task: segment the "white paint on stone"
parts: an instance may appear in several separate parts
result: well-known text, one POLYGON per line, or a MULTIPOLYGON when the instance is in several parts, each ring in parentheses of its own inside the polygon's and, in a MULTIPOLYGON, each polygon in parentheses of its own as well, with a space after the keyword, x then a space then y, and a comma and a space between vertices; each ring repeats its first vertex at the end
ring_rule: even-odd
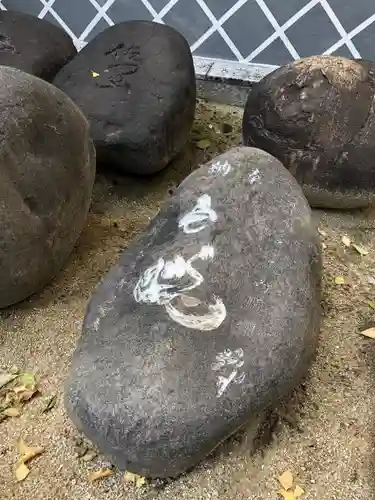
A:
POLYGON ((167 291, 173 286, 169 284, 160 284, 158 280, 161 273, 165 267, 165 262, 163 258, 159 258, 156 264, 146 269, 138 281, 134 289, 133 294, 136 301, 148 304, 162 304, 170 299, 170 293, 167 291))
POLYGON ((192 257, 189 261, 192 262, 198 259, 205 260, 212 260, 214 257, 214 249, 212 245, 203 245, 199 253, 192 257))
POLYGON ((184 215, 179 221, 178 226, 187 234, 197 233, 207 227, 209 221, 216 222, 218 219, 217 213, 212 209, 211 204, 211 198, 208 194, 204 194, 198 198, 198 200, 196 204, 192 210, 184 215))
POLYGON ((96 317, 92 324, 93 328, 96 332, 99 330, 100 322, 100 317, 98 317, 100 316, 96 317))
POLYGON ((232 383, 240 384, 244 381, 246 376, 245 372, 239 373, 239 369, 244 365, 244 352, 242 348, 233 350, 226 349, 216 355, 216 361, 211 364, 211 369, 216 372, 219 372, 217 380, 217 397, 221 397, 232 383))
POLYGON ((260 180, 260 174, 259 169, 255 169, 252 173, 250 173, 248 178, 250 185, 252 185, 256 183, 256 182, 260 180))
POLYGON ((218 161, 210 166, 210 173, 217 175, 227 176, 230 171, 231 171, 232 167, 230 163, 227 160, 223 162, 218 161))
POLYGON ((197 315, 192 313, 187 313, 177 308, 176 302, 172 303, 175 299, 179 298, 179 305, 186 309, 201 305, 201 301, 195 297, 186 294, 203 284, 204 278, 200 272, 193 267, 193 263, 197 260, 213 260, 215 251, 212 245, 204 245, 199 252, 187 260, 182 255, 176 255, 172 260, 166 260, 160 256, 156 264, 146 269, 139 279, 133 291, 134 298, 138 303, 155 304, 165 306, 167 314, 176 322, 188 328, 206 331, 218 328, 224 320, 227 314, 225 306, 220 298, 214 297, 214 302, 206 305, 208 310, 206 314, 197 315))
MULTIPOLYGON (((175 307, 172 302, 166 304, 166 309, 171 319, 188 328, 203 331, 210 331, 218 328, 222 323, 226 317, 226 308, 223 302, 220 298, 214 297, 212 298, 216 301, 212 304, 207 304, 208 313, 199 315, 185 313, 175 307)), ((182 296, 185 300, 190 298, 188 296, 182 296)))
POLYGON ((92 324, 94 330, 98 332, 100 324, 102 318, 104 318, 113 308, 112 304, 104 303, 103 304, 98 306, 98 310, 97 315, 95 319, 92 324))

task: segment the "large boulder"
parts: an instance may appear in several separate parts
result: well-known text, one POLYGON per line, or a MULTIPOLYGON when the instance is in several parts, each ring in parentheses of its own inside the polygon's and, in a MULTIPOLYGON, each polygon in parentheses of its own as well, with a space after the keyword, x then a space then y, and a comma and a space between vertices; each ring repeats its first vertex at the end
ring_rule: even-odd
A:
POLYGON ((154 173, 163 169, 181 150, 185 144, 194 118, 196 95, 195 73, 190 49, 184 38, 171 27, 147 21, 130 21, 117 24, 96 36, 55 78, 54 84, 68 94, 83 111, 89 120, 97 151, 98 162, 123 172, 142 175, 154 173))
POLYGON ((263 149, 278 158, 290 171, 301 185, 310 204, 315 207, 347 209, 365 207, 375 202, 375 169, 374 165, 375 149, 375 65, 366 61, 352 61, 341 57, 327 56, 313 56, 281 67, 253 86, 248 96, 243 119, 244 144, 263 149))
POLYGON ((1 133, 0 156, 0 306, 2 308, 22 300, 41 289, 59 272, 72 250, 82 230, 89 207, 95 173, 95 150, 89 135, 89 126, 83 114, 65 94, 47 82, 19 70, 0 65, 0 111, 1 133))
POLYGON ((308 204, 295 180, 277 160, 263 151, 242 147, 227 152, 193 173, 184 181, 138 241, 124 252, 119 262, 107 275, 92 298, 85 317, 82 335, 73 358, 66 394, 66 406, 73 421, 119 467, 147 476, 170 477, 180 474, 193 466, 248 420, 289 393, 306 373, 315 350, 320 320, 320 247, 308 204))
POLYGON ((76 55, 77 51, 70 37, 63 29, 48 22, 29 15, 11 11, 0 11, 0 65, 10 66, 24 71, 39 77, 47 81, 52 81, 58 71, 76 55))

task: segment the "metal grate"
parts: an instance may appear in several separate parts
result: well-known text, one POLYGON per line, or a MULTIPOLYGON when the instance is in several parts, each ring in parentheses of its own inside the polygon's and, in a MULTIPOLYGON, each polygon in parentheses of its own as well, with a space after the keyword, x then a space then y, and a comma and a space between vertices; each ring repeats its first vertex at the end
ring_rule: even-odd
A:
POLYGON ((375 5, 372 0, 272 0, 81 0, 1 0, 0 8, 26 12, 60 25, 69 33, 78 49, 82 47, 103 29, 117 22, 132 19, 147 19, 173 26, 185 36, 191 46, 198 74, 206 76, 256 80, 278 66, 311 54, 334 54, 357 58, 375 59, 375 5))

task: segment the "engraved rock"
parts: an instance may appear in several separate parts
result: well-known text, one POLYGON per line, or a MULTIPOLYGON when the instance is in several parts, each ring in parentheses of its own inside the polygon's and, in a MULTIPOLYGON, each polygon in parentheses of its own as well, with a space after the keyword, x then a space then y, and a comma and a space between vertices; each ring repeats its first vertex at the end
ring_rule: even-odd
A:
POLYGON ((290 393, 306 373, 315 350, 320 322, 320 288, 321 266, 319 239, 308 204, 294 178, 275 158, 260 150, 243 147, 234 149, 216 158, 187 177, 138 241, 129 247, 104 279, 89 303, 80 340, 73 358, 66 394, 66 405, 73 422, 119 467, 142 475, 158 477, 176 476, 198 463, 222 441, 263 410, 278 403, 279 398, 290 393))
POLYGON ((196 93, 194 66, 189 46, 183 37, 171 27, 147 21, 130 21, 117 24, 96 36, 55 78, 54 84, 66 92, 77 104, 89 119, 91 126, 91 131, 97 150, 98 161, 106 167, 113 168, 126 173, 151 174, 161 170, 179 153, 185 144, 194 118, 196 93))
POLYGON ((76 55, 77 51, 69 35, 61 28, 44 20, 26 14, 10 11, 0 11, 0 65, 10 66, 24 71, 39 77, 47 81, 52 81, 58 71, 76 55))
POLYGON ((43 288, 60 270, 73 249, 84 225, 89 207, 95 174, 95 150, 89 135, 89 124, 79 109, 63 92, 39 78, 10 67, 0 66, 0 107, 1 129, 0 165, 0 307, 5 307, 22 300, 43 288))
POLYGON ((328 56, 313 56, 286 65, 274 71, 252 87, 249 93, 243 117, 243 129, 244 143, 264 150, 278 158, 300 183, 311 206, 338 209, 350 209, 370 206, 375 202, 375 178, 373 165, 375 153, 375 64, 364 60, 351 61, 342 57, 328 56))

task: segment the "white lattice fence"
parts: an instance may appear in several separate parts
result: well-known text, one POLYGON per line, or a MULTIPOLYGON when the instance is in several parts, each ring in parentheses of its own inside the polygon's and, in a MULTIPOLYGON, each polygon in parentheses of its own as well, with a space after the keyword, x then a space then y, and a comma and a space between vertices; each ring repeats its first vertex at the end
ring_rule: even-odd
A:
POLYGON ((375 59, 375 0, 247 0, 51 0, 1 0, 0 8, 23 11, 59 24, 69 33, 77 47, 81 48, 99 32, 117 22, 130 19, 148 19, 173 26, 185 36, 189 43, 194 56, 198 73, 213 76, 225 76, 232 78, 257 79, 279 65, 312 54, 339 54, 355 58, 375 59))

